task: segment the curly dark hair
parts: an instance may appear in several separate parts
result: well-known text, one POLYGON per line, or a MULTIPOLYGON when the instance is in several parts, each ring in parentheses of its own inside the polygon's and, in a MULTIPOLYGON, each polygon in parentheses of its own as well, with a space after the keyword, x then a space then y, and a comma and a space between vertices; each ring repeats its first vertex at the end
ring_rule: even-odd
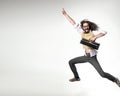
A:
POLYGON ((95 31, 98 30, 99 26, 98 28, 98 25, 93 22, 89 21, 85 19, 80 22, 81 24, 81 28, 83 28, 83 24, 86 23, 90 24, 89 25, 89 27, 91 31, 95 31))

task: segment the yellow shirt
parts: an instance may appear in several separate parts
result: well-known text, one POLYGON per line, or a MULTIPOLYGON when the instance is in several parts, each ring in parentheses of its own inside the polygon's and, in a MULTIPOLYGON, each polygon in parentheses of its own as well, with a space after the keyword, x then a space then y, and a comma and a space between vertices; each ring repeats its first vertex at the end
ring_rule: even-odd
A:
MULTIPOLYGON (((88 40, 93 37, 94 37, 94 36, 93 32, 89 31, 91 32, 87 33, 82 32, 82 35, 81 35, 83 39, 87 39, 88 40)), ((91 47, 84 45, 83 46, 84 50, 85 48, 86 53, 88 53, 93 49, 91 47)))

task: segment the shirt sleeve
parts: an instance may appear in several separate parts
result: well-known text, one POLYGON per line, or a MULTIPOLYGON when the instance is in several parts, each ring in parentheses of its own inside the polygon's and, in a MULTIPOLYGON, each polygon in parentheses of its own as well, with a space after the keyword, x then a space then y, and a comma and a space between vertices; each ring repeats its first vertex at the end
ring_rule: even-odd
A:
POLYGON ((83 32, 82 28, 81 28, 79 23, 76 23, 74 26, 74 27, 77 31, 77 32, 81 34, 83 32))
POLYGON ((107 32, 103 30, 99 30, 97 31, 93 31, 94 35, 98 35, 100 33, 107 34, 107 32))

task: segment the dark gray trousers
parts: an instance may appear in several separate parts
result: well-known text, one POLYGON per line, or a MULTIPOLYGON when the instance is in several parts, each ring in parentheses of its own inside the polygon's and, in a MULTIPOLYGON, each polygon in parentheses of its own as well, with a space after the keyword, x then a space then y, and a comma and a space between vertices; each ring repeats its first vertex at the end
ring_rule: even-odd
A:
POLYGON ((79 78, 79 77, 75 64, 76 64, 80 63, 78 64, 88 62, 93 65, 93 66, 97 71, 103 78, 106 78, 114 82, 116 82, 116 78, 110 74, 105 72, 104 72, 99 63, 96 56, 91 57, 89 56, 79 56, 81 57, 77 57, 69 61, 69 64, 71 69, 73 73, 75 78, 79 78))

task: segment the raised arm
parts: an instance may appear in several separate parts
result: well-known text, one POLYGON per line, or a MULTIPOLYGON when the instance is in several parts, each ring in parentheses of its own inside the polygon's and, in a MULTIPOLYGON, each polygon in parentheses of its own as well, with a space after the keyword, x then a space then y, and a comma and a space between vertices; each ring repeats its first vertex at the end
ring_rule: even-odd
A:
POLYGON ((67 13, 64 9, 63 7, 62 9, 62 13, 70 23, 74 26, 76 23, 67 13))

